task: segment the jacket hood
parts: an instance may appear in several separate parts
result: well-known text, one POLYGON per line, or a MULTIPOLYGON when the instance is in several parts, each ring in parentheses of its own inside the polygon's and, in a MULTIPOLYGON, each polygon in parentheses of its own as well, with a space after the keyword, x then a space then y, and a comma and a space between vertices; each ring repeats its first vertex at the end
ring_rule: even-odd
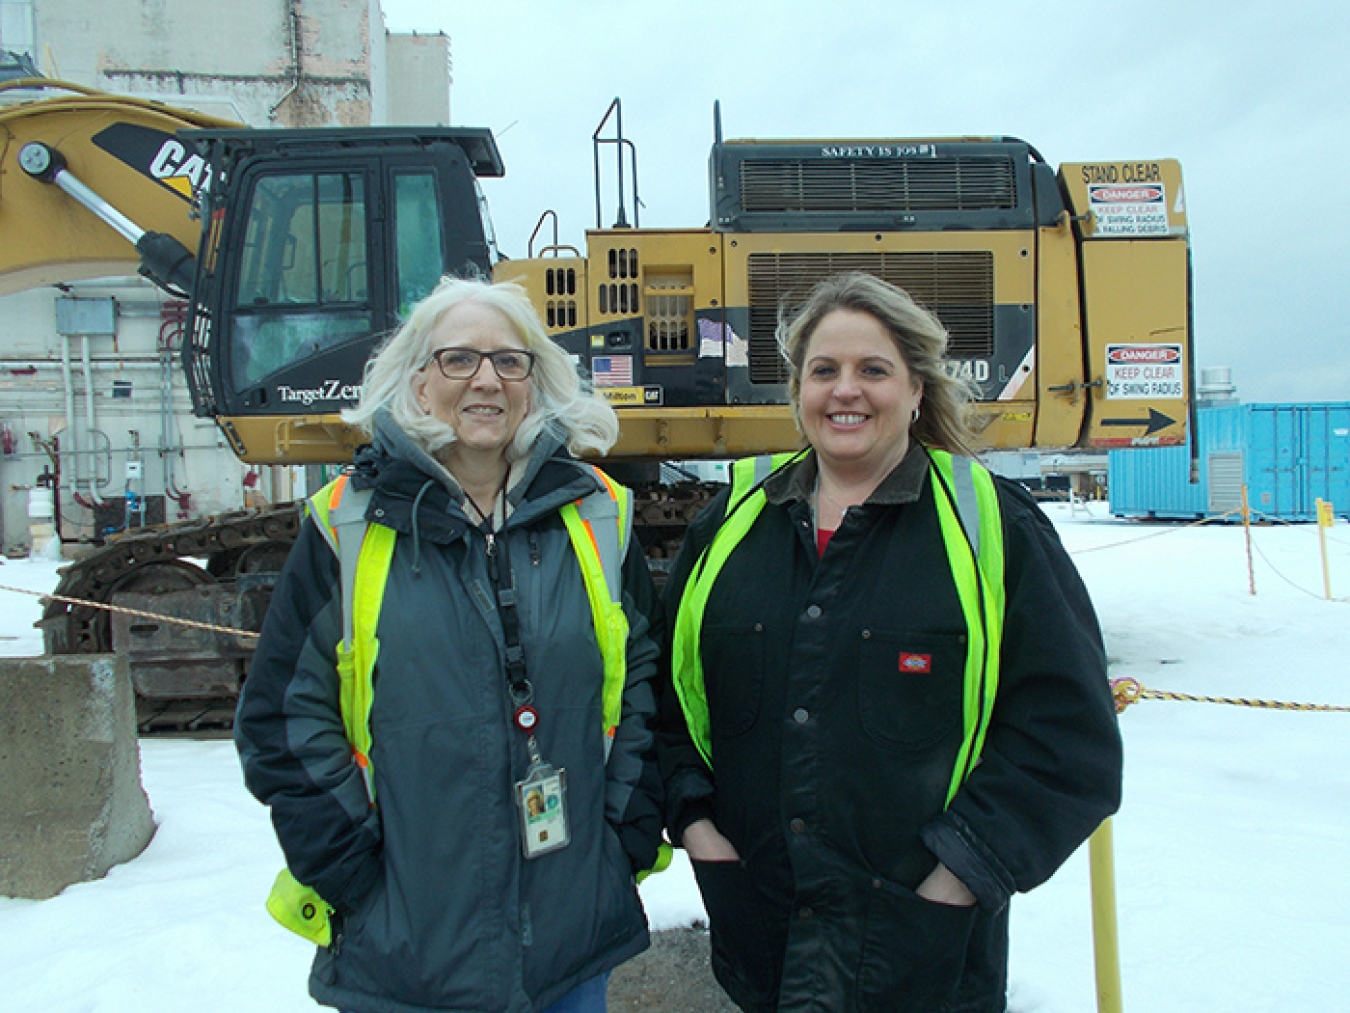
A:
MULTIPOLYGON (((374 415, 372 442, 358 449, 354 459, 353 487, 374 489, 366 519, 435 543, 444 544, 459 539, 472 524, 464 510, 465 495, 451 472, 408 435, 384 409, 374 415)), ((507 497, 512 509, 505 528, 523 525, 597 489, 599 482, 589 467, 571 457, 557 432, 547 427, 537 438, 529 456, 511 465, 507 497)))

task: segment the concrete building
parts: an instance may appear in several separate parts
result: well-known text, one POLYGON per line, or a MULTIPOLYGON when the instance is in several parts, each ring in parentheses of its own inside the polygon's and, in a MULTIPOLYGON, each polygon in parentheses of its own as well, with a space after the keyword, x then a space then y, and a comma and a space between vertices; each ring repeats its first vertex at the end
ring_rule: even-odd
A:
POLYGON ((117 93, 197 109, 260 128, 395 123, 446 124, 449 119, 448 39, 443 35, 391 35, 385 31, 379 0, 232 0, 226 17, 218 4, 202 0, 111 0, 97 5, 80 0, 0 0, 0 48, 28 54, 44 75, 117 93))
MULTIPOLYGON (((303 479, 294 469, 248 469, 229 452, 211 420, 194 418, 176 350, 184 306, 137 278, 118 278, 31 290, 0 299, 0 540, 6 553, 23 552, 30 543, 30 502, 52 484, 67 552, 124 525, 170 521, 241 508, 255 497, 282 500, 303 494, 303 479)), ((0 50, 15 54, 0 63, 0 77, 34 66, 46 77, 197 110, 255 127, 350 126, 408 123, 443 125, 450 121, 448 38, 441 34, 405 36, 386 33, 379 0, 237 0, 226 7, 206 0, 0 0, 0 50)))

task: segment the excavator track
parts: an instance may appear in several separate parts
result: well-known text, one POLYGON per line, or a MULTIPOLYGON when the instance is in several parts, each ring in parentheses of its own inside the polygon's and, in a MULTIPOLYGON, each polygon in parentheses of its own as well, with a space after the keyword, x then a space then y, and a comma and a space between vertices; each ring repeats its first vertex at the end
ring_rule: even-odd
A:
POLYGON ((231 727, 236 702, 275 581, 299 529, 300 504, 290 503, 261 509, 234 512, 177 525, 140 529, 112 537, 105 545, 62 569, 55 596, 48 604, 38 625, 42 628, 48 654, 116 653, 128 655, 136 695, 138 723, 143 733, 190 733, 231 727))
POLYGON ((664 585, 666 575, 683 539, 686 529, 722 487, 712 483, 686 482, 677 484, 635 488, 634 529, 641 543, 654 579, 659 587, 664 585))
MULTIPOLYGON (((232 727, 235 707, 263 619, 278 575, 300 528, 300 505, 290 503, 256 510, 234 512, 180 524, 133 530, 110 538, 106 544, 63 568, 54 595, 40 621, 48 654, 118 653, 129 656, 139 727, 143 735, 215 734, 232 727)), ((635 528, 659 587, 678 547, 685 528, 716 492, 717 485, 686 484, 637 490, 635 528)))

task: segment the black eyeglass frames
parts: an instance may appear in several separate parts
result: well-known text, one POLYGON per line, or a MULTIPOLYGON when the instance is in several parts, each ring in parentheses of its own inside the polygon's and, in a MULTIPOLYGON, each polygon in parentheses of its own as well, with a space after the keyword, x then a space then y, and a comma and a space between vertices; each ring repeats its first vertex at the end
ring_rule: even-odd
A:
POLYGON ((534 353, 524 350, 506 349, 487 352, 469 348, 447 347, 432 351, 428 362, 434 361, 443 376, 448 379, 457 380, 470 379, 478 373, 483 359, 489 359, 499 379, 506 381, 517 381, 527 379, 531 374, 535 358, 534 353))

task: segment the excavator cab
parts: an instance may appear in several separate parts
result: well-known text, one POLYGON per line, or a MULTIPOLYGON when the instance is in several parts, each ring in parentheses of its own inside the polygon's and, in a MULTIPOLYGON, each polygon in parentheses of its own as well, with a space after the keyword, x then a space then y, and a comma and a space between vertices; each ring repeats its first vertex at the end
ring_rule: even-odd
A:
MULTIPOLYGON (((139 271, 190 304, 182 354, 196 414, 215 419, 239 457, 249 463, 328 464, 349 461, 358 438, 337 413, 358 399, 364 364, 375 345, 444 274, 488 275, 494 246, 476 178, 504 175, 501 159, 490 131, 459 128, 384 128, 251 131, 190 112, 57 82, 23 81, 0 86, 0 97, 35 89, 68 94, 0 105, 0 292, 139 271)), ((129 656, 143 727, 194 727, 228 724, 254 643, 234 630, 257 630, 279 568, 298 530, 298 504, 282 504, 172 526, 135 529, 66 568, 41 623, 51 653, 115 652, 129 656), (188 628, 152 617, 165 615, 205 624, 188 628), (111 615, 103 606, 134 610, 111 615)))
POLYGON ((189 297, 190 315, 182 352, 195 413, 216 420, 237 455, 247 463, 292 464, 330 463, 349 459, 356 438, 337 414, 358 399, 365 361, 381 339, 444 274, 489 276, 495 244, 477 178, 504 176, 504 167, 490 129, 384 127, 251 130, 203 115, 59 82, 24 80, 0 84, 0 173, 5 176, 3 236, 14 241, 0 244, 0 292, 137 270, 172 293, 189 297), (27 99, 29 91, 61 93, 55 98, 27 99))
POLYGON ((323 463, 348 458, 356 440, 336 415, 359 398, 363 367, 374 347, 445 274, 488 276, 491 270, 492 234, 476 179, 505 172, 489 130, 457 128, 407 130, 387 127, 354 133, 337 129, 274 131, 187 131, 181 137, 204 153, 208 170, 199 193, 205 229, 198 259, 192 312, 182 352, 197 415, 216 418, 239 458, 252 463, 323 463))

